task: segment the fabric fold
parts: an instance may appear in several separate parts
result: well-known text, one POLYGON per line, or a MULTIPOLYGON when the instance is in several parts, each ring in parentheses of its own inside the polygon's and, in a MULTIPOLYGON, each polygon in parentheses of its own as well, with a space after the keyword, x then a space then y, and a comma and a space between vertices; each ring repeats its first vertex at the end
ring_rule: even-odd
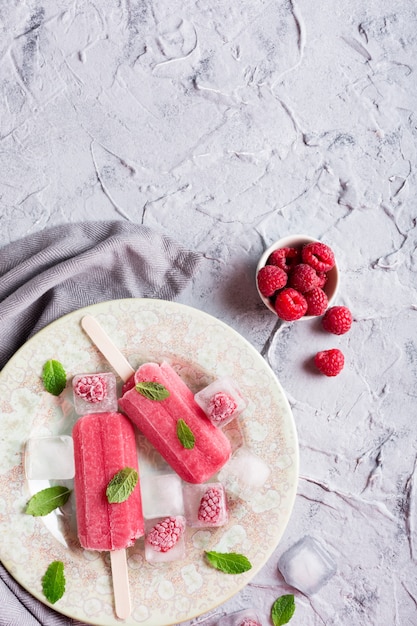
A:
POLYGON ((40 232, 8 245, 0 251, 0 326, 2 330, 0 338, 0 370, 17 349, 31 336, 60 316, 87 305, 113 299, 133 297, 146 297, 171 300, 181 292, 195 273, 202 254, 187 250, 171 239, 144 226, 121 222, 86 222, 60 226, 40 232))

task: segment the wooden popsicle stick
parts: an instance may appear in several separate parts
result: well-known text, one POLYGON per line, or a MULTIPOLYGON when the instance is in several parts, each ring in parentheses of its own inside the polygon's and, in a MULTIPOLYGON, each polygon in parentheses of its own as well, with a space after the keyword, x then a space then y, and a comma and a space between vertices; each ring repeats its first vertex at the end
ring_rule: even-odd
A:
POLYGON ((96 319, 91 315, 86 315, 81 320, 81 326, 112 367, 125 383, 135 372, 124 356, 110 338, 96 319))
POLYGON ((115 613, 119 618, 124 620, 128 618, 131 613, 131 604, 127 565, 126 550, 124 549, 110 551, 110 555, 115 606, 115 613))

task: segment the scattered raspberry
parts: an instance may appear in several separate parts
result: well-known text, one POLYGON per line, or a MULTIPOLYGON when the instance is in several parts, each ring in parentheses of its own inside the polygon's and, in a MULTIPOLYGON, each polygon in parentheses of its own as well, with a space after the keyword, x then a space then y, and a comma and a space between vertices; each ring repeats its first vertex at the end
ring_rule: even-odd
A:
POLYGON ((107 387, 105 379, 99 375, 94 375, 90 376, 84 376, 78 380, 74 388, 74 393, 86 401, 92 403, 97 403, 102 401, 105 397, 107 393, 107 387))
POLYGON ((286 288, 278 293, 274 304, 277 315, 282 319, 286 321, 293 321, 301 318, 307 312, 307 301, 301 293, 292 288, 286 288))
POLYGON ((300 263, 293 268, 290 274, 289 279, 289 286, 293 288, 302 293, 309 291, 318 285, 318 279, 316 271, 309 265, 304 263, 300 263))
POLYGON ((327 310, 322 320, 322 324, 324 329, 329 332, 338 335, 348 332, 351 327, 352 321, 352 315, 349 309, 343 306, 333 306, 327 310))
POLYGON ((316 287, 311 290, 303 294, 308 306, 307 310, 306 315, 320 316, 326 311, 328 304, 328 299, 326 294, 320 287, 316 287))
POLYGON ((312 267, 317 271, 328 271, 333 268, 335 264, 335 260, 333 252, 330 247, 323 243, 319 242, 312 242, 305 245, 301 252, 302 261, 312 267))
POLYGON ((221 423, 231 416, 237 410, 237 403, 230 395, 224 392, 218 392, 213 395, 210 400, 207 409, 207 413, 210 419, 217 424, 221 423))
POLYGON ((278 249, 271 253, 266 263, 272 265, 279 267, 288 273, 299 261, 300 257, 300 252, 297 248, 288 247, 279 249, 278 249))
POLYGON ((338 349, 332 349, 319 352, 315 355, 314 360, 315 365, 321 372, 327 376, 332 377, 338 375, 344 367, 344 356, 342 352, 338 349))
POLYGON ((283 269, 273 265, 266 265, 260 269, 257 275, 258 288, 262 295, 267 298, 273 296, 275 292, 284 287, 287 282, 287 275, 283 269))
POLYGON ((260 626, 262 625, 258 622, 254 620, 249 618, 245 618, 239 625, 240 626, 260 626))
POLYGON ((166 552, 175 546, 184 532, 185 528, 184 518, 180 516, 175 517, 168 517, 154 526, 148 534, 146 540, 149 545, 157 552, 166 552))
POLYGON ((215 523, 220 520, 221 512, 222 495, 221 490, 217 487, 209 487, 201 499, 201 500, 198 512, 198 520, 208 523, 215 523))

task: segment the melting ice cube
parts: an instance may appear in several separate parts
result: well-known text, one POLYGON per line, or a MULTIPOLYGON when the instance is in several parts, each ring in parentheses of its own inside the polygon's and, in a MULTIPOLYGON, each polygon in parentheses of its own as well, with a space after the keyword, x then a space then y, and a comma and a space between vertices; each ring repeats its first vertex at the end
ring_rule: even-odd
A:
POLYGON ((266 463, 258 456, 252 452, 248 448, 243 446, 236 451, 226 465, 220 471, 218 475, 219 480, 227 490, 244 500, 250 500, 259 490, 265 483, 270 473, 270 469, 266 463))
POLYGON ((228 515, 225 491, 223 485, 218 483, 193 484, 187 483, 183 487, 185 514, 188 525, 192 527, 218 527, 224 525, 228 519, 228 515))
POLYGON ((116 378, 114 374, 110 372, 105 373, 85 374, 76 375, 73 379, 72 384, 75 411, 78 415, 82 415, 91 413, 110 412, 117 411, 118 405, 116 383, 116 378))
POLYGON ((307 595, 311 595, 317 592, 322 586, 326 584, 335 573, 337 568, 335 562, 326 550, 317 540, 312 537, 307 535, 283 553, 278 562, 278 567, 288 585, 292 586, 307 595))
POLYGON ((211 422, 217 426, 224 426, 232 420, 240 415, 247 405, 240 392, 236 384, 230 377, 225 376, 216 380, 200 391, 195 396, 195 400, 203 410, 211 422))
POLYGON ((182 486, 182 482, 180 478, 177 474, 171 474, 149 474, 141 477, 141 489, 143 512, 145 518, 150 519, 167 516, 184 515, 184 506, 182 486))
POLYGON ((33 437, 27 440, 25 448, 25 455, 24 460, 26 477, 31 480, 63 480, 73 478, 75 473, 74 462, 73 441, 71 436, 47 436, 45 437, 33 437))

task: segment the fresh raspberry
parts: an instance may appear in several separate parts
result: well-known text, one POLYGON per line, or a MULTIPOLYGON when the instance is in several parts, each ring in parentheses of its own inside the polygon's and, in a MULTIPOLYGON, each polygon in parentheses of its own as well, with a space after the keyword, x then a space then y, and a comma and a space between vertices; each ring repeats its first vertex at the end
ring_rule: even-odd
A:
POLYGON ((257 275, 258 288, 262 295, 267 298, 273 296, 275 292, 284 287, 287 282, 287 275, 283 269, 273 265, 266 265, 260 269, 257 275))
POLYGON ((318 282, 317 286, 321 288, 322 288, 325 286, 328 277, 326 272, 322 271, 317 271, 318 282))
POLYGON ((348 332, 352 324, 352 315, 349 309, 343 306, 333 306, 327 310, 322 320, 322 325, 325 330, 336 335, 340 335, 348 332))
POLYGON ((278 293, 274 304, 277 315, 282 319, 286 321, 293 321, 301 318, 307 312, 307 301, 301 293, 292 288, 286 288, 278 293))
POLYGON ((302 260, 303 262, 308 264, 317 271, 328 271, 334 267, 335 263, 335 259, 334 254, 330 247, 320 242, 311 242, 303 247, 301 254, 302 260))
POLYGON ((201 499, 198 512, 198 520, 208 523, 216 523, 219 521, 221 514, 222 495, 221 490, 217 487, 209 487, 201 499))
POLYGON ((344 367, 344 356, 342 352, 338 349, 332 349, 319 352, 315 355, 314 360, 315 365, 321 372, 327 376, 332 377, 338 375, 344 367))
POLYGON ((185 522, 183 516, 177 516, 175 517, 168 517, 154 526, 148 534, 146 540, 149 545, 157 552, 166 552, 175 546, 183 534, 185 529, 185 522))
POLYGON ((279 267, 288 273, 299 261, 300 256, 300 252, 297 248, 287 247, 278 249, 271 253, 266 263, 272 265, 279 267))
POLYGON ((261 626, 261 624, 257 621, 254 620, 250 618, 246 618, 241 622, 240 622, 239 626, 261 626))
POLYGON ((217 424, 221 423, 231 416, 237 410, 237 403, 230 395, 224 392, 218 392, 213 395, 210 400, 207 409, 207 414, 211 420, 217 424))
POLYGON ((311 290, 303 294, 308 306, 307 310, 306 315, 320 316, 326 311, 328 304, 328 299, 326 294, 320 287, 316 287, 311 290))
POLYGON ((304 263, 300 263, 293 268, 289 276, 289 286, 293 288, 302 293, 309 291, 318 285, 319 280, 318 279, 316 271, 309 265, 304 263))
POLYGON ((74 388, 74 393, 86 401, 92 403, 97 403, 102 401, 105 397, 107 393, 107 387, 105 379, 99 375, 94 375, 90 376, 84 376, 78 380, 74 388))

